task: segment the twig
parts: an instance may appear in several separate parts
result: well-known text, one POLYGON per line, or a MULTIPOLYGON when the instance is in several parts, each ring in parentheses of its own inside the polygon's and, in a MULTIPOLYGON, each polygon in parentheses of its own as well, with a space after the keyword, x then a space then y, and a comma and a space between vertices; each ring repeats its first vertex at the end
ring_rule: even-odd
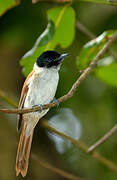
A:
POLYGON ((94 144, 89 147, 88 152, 91 153, 99 146, 102 144, 108 139, 115 133, 117 132, 117 124, 110 130, 102 137, 94 144))
MULTIPOLYGON (((89 146, 88 152, 90 153, 95 150, 98 146, 102 144, 110 137, 117 131, 117 125, 116 125, 108 132, 100 139, 94 144, 90 147, 89 146)), ((78 29, 79 30, 89 37, 91 39, 92 39, 96 38, 95 34, 92 33, 88 28, 78 21, 76 22, 76 26, 78 29)), ((117 55, 113 50, 109 50, 109 52, 117 61, 117 55)))
MULTIPOLYGON (((49 125, 46 121, 43 120, 40 122, 42 126, 43 127, 56 134, 57 134, 62 137, 68 140, 78 148, 83 151, 83 152, 88 154, 88 147, 84 142, 80 141, 77 140, 72 138, 73 137, 68 136, 65 134, 59 131, 58 131, 49 125)), ((104 157, 98 153, 96 152, 94 152, 90 154, 92 157, 96 159, 103 164, 114 171, 117 172, 117 166, 112 162, 104 157)), ((7 95, 5 99, 9 98, 7 95)), ((16 105, 18 103, 14 101, 16 105)), ((6 93, 5 94, 6 96, 6 93)), ((9 103, 10 105, 10 102, 9 103)))
MULTIPOLYGON (((63 102, 69 99, 73 96, 80 84, 89 74, 96 65, 98 61, 101 57, 107 50, 110 46, 117 38, 117 31, 108 41, 104 46, 99 52, 94 59, 90 64, 89 67, 86 68, 77 80, 73 85, 69 92, 65 95, 61 97, 58 99, 59 103, 63 102)), ((51 127, 50 130, 63 137, 71 141, 71 143, 75 145, 75 146, 79 148, 86 153, 88 153, 88 149, 87 145, 82 142, 80 142, 68 136, 63 133, 62 133, 51 127)), ((107 159, 103 157, 103 156, 96 152, 92 152, 90 155, 107 166, 107 167, 111 169, 117 173, 117 166, 113 163, 107 159)), ((22 113, 26 113, 38 111, 40 110, 40 107, 34 107, 36 108, 22 109, 23 110, 14 109, 8 110, 10 109, 0 109, 0 112, 13 114, 22 113)), ((56 103, 52 103, 44 105, 43 104, 43 109, 51 108, 56 106, 56 103)), ((46 123, 45 127, 49 129, 49 128, 46 123)))
MULTIPOLYGON (((56 3, 54 2, 59 3, 72 2, 76 1, 85 2, 89 2, 102 4, 106 4, 110 5, 117 6, 117 2, 114 0, 39 0, 40 3, 40 1, 47 2, 52 2, 56 3)), ((34 4, 34 2, 37 2, 37 0, 32 0, 34 4)))
POLYGON ((79 149, 83 151, 85 153, 90 155, 94 158, 96 159, 110 169, 117 173, 117 165, 114 164, 114 163, 107 159, 97 152, 96 151, 91 153, 88 152, 88 147, 84 142, 80 141, 77 140, 65 134, 64 133, 57 130, 47 123, 47 121, 43 120, 40 122, 42 126, 43 127, 56 134, 62 137, 63 138, 64 138, 68 140, 79 149))
POLYGON ((92 39, 91 40, 96 38, 96 35, 92 32, 84 25, 79 21, 77 19, 76 24, 76 28, 82 32, 88 37, 90 38, 88 39, 92 39))
MULTIPOLYGON (((80 84, 89 74, 92 70, 97 64, 98 61, 107 50, 110 46, 117 38, 117 32, 114 33, 114 34, 108 41, 104 46, 98 53, 94 59, 90 64, 84 71, 76 81, 73 85, 72 87, 67 94, 63 96, 58 99, 59 103, 63 102, 71 98, 74 94, 78 88, 80 84)), ((24 113, 35 112, 40 110, 40 106, 38 106, 36 107, 23 109, 19 110, 21 109, 10 109, 12 110, 6 109, 0 109, 0 112, 4 113, 15 114, 20 113, 24 113)), ((51 103, 49 104, 43 105, 43 109, 46 109, 51 108, 56 106, 56 103, 51 103)))
POLYGON ((117 1, 115 0, 78 0, 81 2, 89 2, 102 4, 106 4, 110 5, 117 6, 117 1))
POLYGON ((84 180, 86 179, 82 178, 76 176, 72 174, 67 172, 55 167, 56 166, 54 166, 39 158, 37 155, 33 154, 32 157, 33 159, 37 161, 38 159, 38 161, 43 167, 48 169, 55 173, 59 174, 59 175, 71 180, 84 180))

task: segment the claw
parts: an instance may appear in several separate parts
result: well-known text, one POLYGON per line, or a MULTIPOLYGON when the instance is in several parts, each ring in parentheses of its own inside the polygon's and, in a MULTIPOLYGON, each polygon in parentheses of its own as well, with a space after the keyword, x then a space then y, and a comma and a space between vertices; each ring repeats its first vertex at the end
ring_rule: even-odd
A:
POLYGON ((41 113, 43 109, 43 105, 41 104, 39 104, 40 108, 39 112, 40 111, 41 113))
POLYGON ((56 103, 57 108, 59 106, 59 102, 58 99, 54 98, 51 102, 52 103, 56 103))
POLYGON ((39 112, 40 111, 41 113, 43 109, 43 105, 41 104, 37 105, 33 105, 32 107, 34 107, 39 106, 40 108, 39 112))

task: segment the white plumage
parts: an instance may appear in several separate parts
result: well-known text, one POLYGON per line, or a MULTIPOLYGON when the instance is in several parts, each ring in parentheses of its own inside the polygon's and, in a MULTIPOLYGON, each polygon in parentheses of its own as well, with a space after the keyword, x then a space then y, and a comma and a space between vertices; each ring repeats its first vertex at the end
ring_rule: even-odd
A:
MULTIPOLYGON (((29 78, 28 83, 28 90, 26 98, 24 104, 24 108, 29 108, 33 106, 35 106, 41 104, 46 104, 50 103, 53 99, 55 95, 59 79, 59 76, 58 71, 60 67, 56 68, 57 67, 49 68, 42 68, 38 67, 35 63, 34 68, 34 74, 29 78)), ((46 109, 41 112, 36 112, 25 114, 25 121, 28 121, 28 125, 25 132, 27 137, 31 134, 33 130, 40 118, 44 116, 48 111, 50 109, 46 109)))

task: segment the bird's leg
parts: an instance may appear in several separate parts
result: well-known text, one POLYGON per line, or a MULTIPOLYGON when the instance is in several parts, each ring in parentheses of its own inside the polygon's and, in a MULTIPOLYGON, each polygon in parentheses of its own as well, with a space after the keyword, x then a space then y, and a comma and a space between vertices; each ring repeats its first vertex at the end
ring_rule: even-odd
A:
POLYGON ((39 106, 40 108, 39 112, 40 111, 41 113, 43 109, 43 105, 41 104, 37 105, 33 105, 32 107, 36 107, 39 106))
POLYGON ((59 105, 59 103, 58 99, 54 98, 50 103, 56 103, 57 108, 59 105))

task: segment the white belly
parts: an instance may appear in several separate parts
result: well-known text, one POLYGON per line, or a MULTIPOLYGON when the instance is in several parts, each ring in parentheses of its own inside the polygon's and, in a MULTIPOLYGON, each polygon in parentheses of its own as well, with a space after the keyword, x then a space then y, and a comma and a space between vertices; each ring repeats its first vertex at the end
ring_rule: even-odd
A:
POLYGON ((29 83, 28 89, 29 87, 26 99, 24 106, 25 107, 31 107, 35 105, 44 104, 50 103, 50 101, 54 98, 56 91, 58 83, 59 78, 58 73, 59 72, 50 72, 52 71, 48 72, 47 74, 47 72, 43 74, 35 74, 36 78, 32 77, 35 79, 33 80, 29 83))
MULTIPOLYGON (((43 104, 41 105, 50 103, 53 99, 55 95, 59 79, 58 71, 54 69, 53 71, 47 69, 47 71, 44 71, 40 73, 35 73, 32 78, 29 82, 28 91, 25 101, 24 106, 25 108, 29 108, 36 105, 43 104)), ((25 121, 28 121, 28 125, 26 134, 29 136, 31 132, 31 129, 33 129, 39 120, 41 118, 47 113, 49 109, 46 109, 41 112, 37 112, 25 114, 25 121)))

